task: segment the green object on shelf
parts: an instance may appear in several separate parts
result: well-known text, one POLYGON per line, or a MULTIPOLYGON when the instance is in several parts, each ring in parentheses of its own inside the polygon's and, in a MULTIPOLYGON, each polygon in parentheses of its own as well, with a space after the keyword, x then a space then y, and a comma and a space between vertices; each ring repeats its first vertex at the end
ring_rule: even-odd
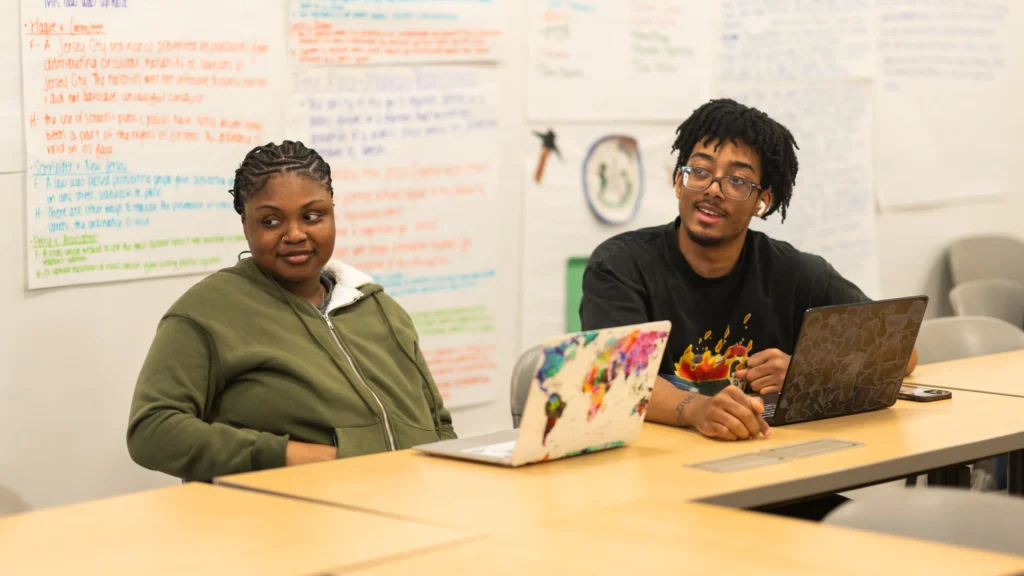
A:
POLYGON ((582 300, 583 290, 583 276, 589 257, 570 257, 567 262, 566 275, 566 332, 571 333, 581 331, 581 323, 579 313, 580 304, 582 300))

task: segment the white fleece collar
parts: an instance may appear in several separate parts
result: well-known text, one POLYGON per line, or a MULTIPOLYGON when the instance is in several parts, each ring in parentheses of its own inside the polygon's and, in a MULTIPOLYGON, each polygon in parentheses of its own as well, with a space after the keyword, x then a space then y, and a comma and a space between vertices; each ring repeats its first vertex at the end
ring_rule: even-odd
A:
POLYGON ((352 304, 362 299, 365 295, 358 289, 373 282, 372 277, 349 265, 337 260, 331 260, 322 270, 334 279, 335 283, 327 308, 328 313, 332 311, 352 304))

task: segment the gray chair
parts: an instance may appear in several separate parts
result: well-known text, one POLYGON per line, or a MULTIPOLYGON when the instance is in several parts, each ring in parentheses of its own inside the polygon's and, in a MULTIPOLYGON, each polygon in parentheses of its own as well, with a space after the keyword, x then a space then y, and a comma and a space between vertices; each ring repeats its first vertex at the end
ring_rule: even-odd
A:
POLYGON ((946 488, 929 488, 876 493, 872 496, 847 502, 833 510, 823 521, 827 524, 914 538, 1016 555, 1024 555, 1024 499, 1004 495, 946 488))
POLYGON ((919 355, 919 363, 925 364, 1024 349, 1024 330, 1000 319, 976 316, 956 316, 951 317, 927 320, 922 323, 916 344, 919 355))
POLYGON ((30 511, 31 507, 13 490, 0 486, 0 517, 30 511))
POLYGON ((999 279, 987 279, 985 280, 976 280, 957 285, 949 293, 950 303, 955 314, 959 316, 983 316, 1001 319, 1024 329, 1024 284, 1009 280, 999 279))
POLYGON ((976 236, 959 239, 950 247, 948 254, 953 284, 958 285, 969 281, 996 278, 1016 281, 1024 284, 1024 240, 1010 236, 995 235, 997 236, 976 236))
POLYGON ((539 345, 525 351, 517 361, 513 369, 510 387, 510 403, 513 427, 518 429, 530 387, 538 361, 543 351, 543 346, 539 345))

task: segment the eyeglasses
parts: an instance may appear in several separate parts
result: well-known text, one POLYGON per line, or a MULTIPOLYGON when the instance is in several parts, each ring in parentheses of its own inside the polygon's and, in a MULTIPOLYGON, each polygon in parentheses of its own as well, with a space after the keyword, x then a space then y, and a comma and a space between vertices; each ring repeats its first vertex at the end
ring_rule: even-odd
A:
POLYGON ((741 201, 747 200, 755 189, 762 191, 762 187, 746 179, 735 176, 725 176, 715 177, 706 169, 697 167, 683 166, 680 170, 682 177, 682 185, 689 190, 700 192, 706 191, 713 183, 718 182, 723 195, 732 200, 741 201))

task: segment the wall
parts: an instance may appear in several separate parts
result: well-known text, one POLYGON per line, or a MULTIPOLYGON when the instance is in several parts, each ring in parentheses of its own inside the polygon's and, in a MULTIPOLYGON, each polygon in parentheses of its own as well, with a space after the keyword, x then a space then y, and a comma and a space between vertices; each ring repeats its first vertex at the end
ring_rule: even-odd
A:
MULTIPOLYGON (((135 378, 158 320, 165 309, 198 278, 188 277, 35 292, 25 292, 25 237, 24 183, 22 174, 0 174, 0 262, 5 263, 0 288, 0 485, 17 491, 34 508, 45 507, 171 484, 173 478, 141 469, 129 460, 124 442, 128 408, 135 378)), ((1016 190, 1006 200, 881 215, 878 223, 882 287, 885 296, 923 292, 932 296, 931 315, 947 312, 948 275, 943 257, 950 240, 964 234, 999 231, 1024 235, 1019 216, 1024 212, 1024 195, 1016 190)), ((499 320, 503 335, 502 374, 509 374, 516 352, 531 342, 518 342, 519 309, 527 316, 532 308, 519 292, 519 242, 522 225, 523 158, 533 141, 524 139, 524 114, 525 18, 520 1, 506 1, 508 33, 505 42, 507 59, 501 66, 501 234, 502 302, 507 303, 499 320)), ((492 404, 456 411, 456 428, 462 436, 488 432, 509 426, 507 387, 500 390, 492 404)), ((1024 102, 1024 36, 1010 40, 1011 102, 1024 102)), ((964 165, 976 170, 1004 170, 1003 166, 989 166, 984 162, 986 143, 965 143, 964 165)), ((0 11, 0 34, 19 34, 16 2, 8 2, 0 11)), ((1024 150, 1024 111, 1017 109, 1011 114, 1013 151, 1024 150)), ((1024 9, 1013 6, 1010 30, 1024 27, 1024 9)), ((1024 182, 1024 162, 1011 166, 1011 182, 1024 182)), ((913 153, 913 135, 907 135, 908 153, 913 153)), ((554 280, 550 290, 564 289, 554 280)), ((4 82, 20 82, 20 78, 4 78, 4 82)))

